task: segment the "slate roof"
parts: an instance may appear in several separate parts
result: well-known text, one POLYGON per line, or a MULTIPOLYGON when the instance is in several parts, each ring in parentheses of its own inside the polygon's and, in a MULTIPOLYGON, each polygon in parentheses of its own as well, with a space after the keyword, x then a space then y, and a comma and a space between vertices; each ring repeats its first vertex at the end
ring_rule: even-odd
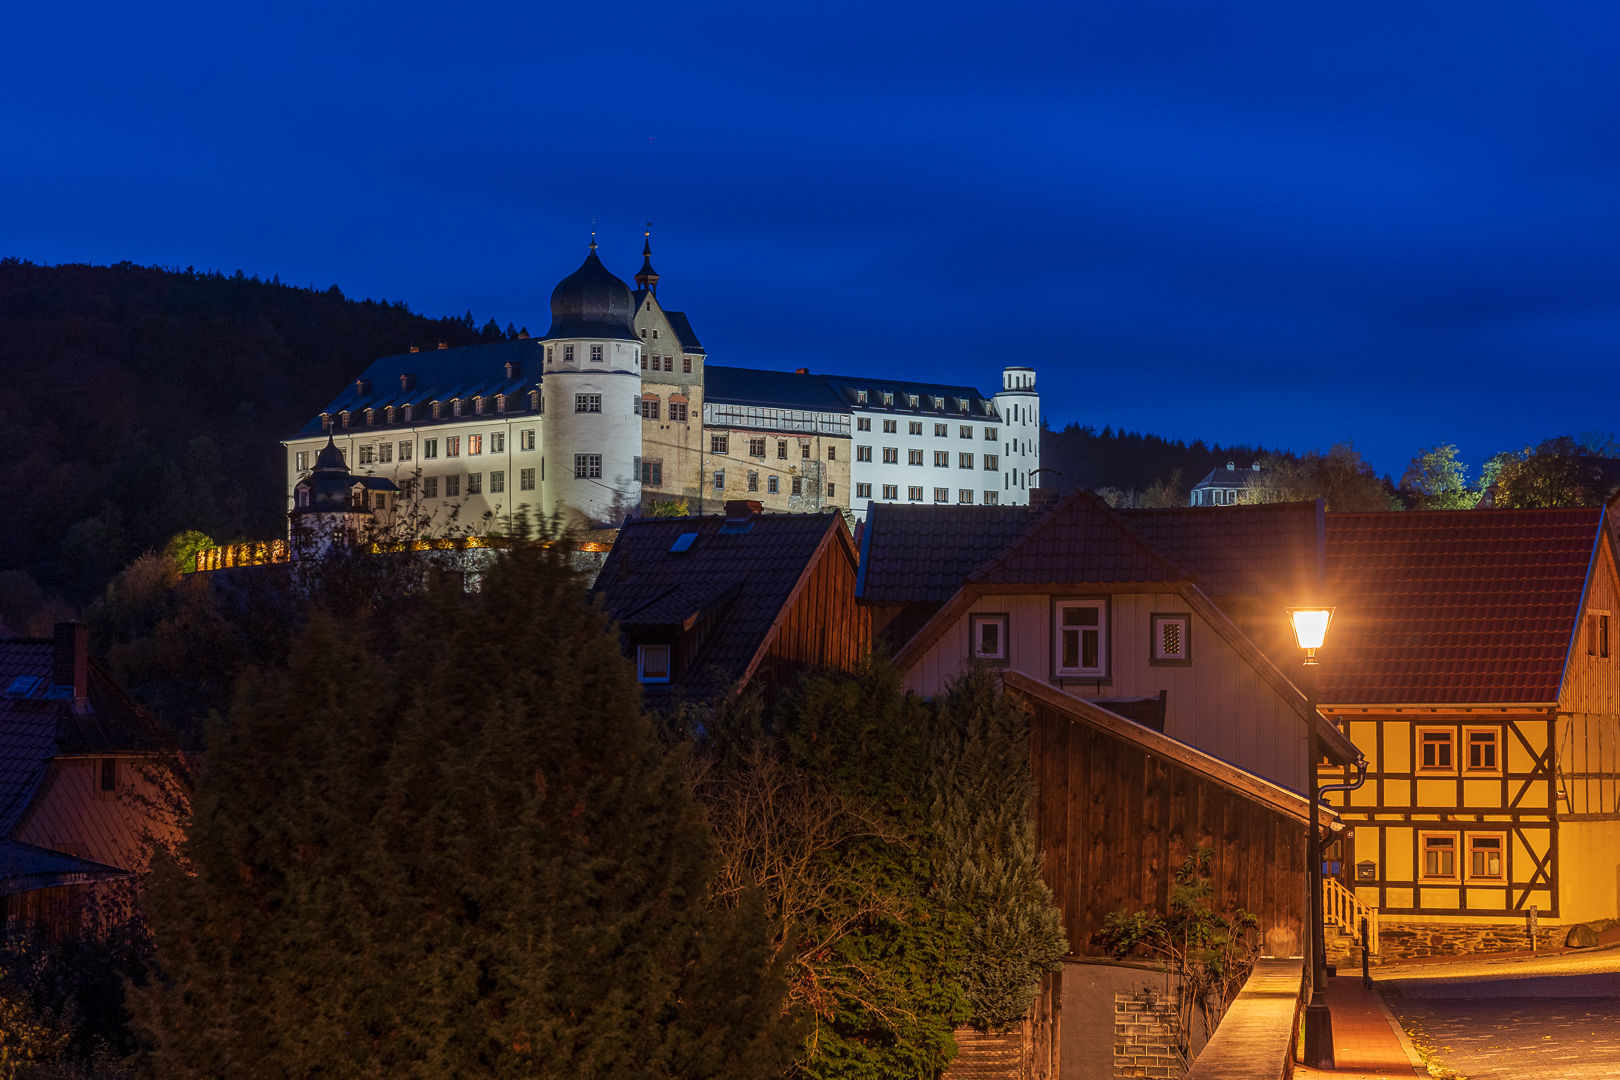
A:
POLYGON ((89 667, 87 684, 90 712, 74 713, 71 701, 53 697, 50 686, 54 670, 55 642, 50 639, 0 639, 0 694, 7 690, 19 676, 40 679, 25 697, 0 696, 0 837, 8 833, 28 804, 44 773, 46 760, 59 754, 107 754, 160 750, 166 745, 153 721, 93 662, 89 667))
MULTIPOLYGON (((543 352, 539 339, 518 339, 482 345, 398 354, 377 359, 339 393, 324 410, 328 414, 411 404, 423 407, 414 410, 412 423, 397 422, 392 428, 420 427, 440 423, 465 423, 470 418, 446 416, 434 421, 426 404, 435 400, 447 402, 456 397, 512 395, 507 414, 528 412, 528 392, 541 384, 543 352), (506 363, 522 364, 522 373, 510 379, 506 377, 506 363), (401 375, 414 375, 414 388, 402 389, 401 375), (369 383, 369 392, 363 393, 358 383, 369 383)), ((321 416, 316 415, 297 432, 298 437, 322 434, 321 416)), ((347 429, 350 434, 391 429, 380 422, 369 428, 360 423, 347 429)))
POLYGON ((1557 700, 1588 576, 1604 532, 1602 507, 1562 509, 1327 513, 1326 518, 1328 588, 1338 606, 1323 651, 1321 700, 1334 704, 1419 704, 1552 703, 1557 700))
POLYGON ((838 514, 755 514, 747 531, 738 531, 721 516, 629 519, 623 527, 596 580, 595 595, 601 598, 607 611, 626 628, 654 625, 670 628, 713 613, 715 619, 678 684, 644 684, 644 699, 656 708, 681 696, 688 700, 714 700, 739 680, 768 640, 771 629, 816 554, 825 545, 836 545, 844 526, 838 514), (669 550, 683 534, 696 533, 696 538, 683 554, 669 550))
POLYGON ((1192 486, 1192 490, 1216 487, 1244 487, 1252 480, 1257 480, 1270 474, 1266 469, 1255 470, 1251 465, 1237 467, 1229 471, 1223 466, 1216 467, 1200 481, 1192 486))
POLYGON ((994 394, 986 395, 976 388, 967 386, 888 380, 859 376, 830 374, 823 377, 848 406, 866 411, 919 413, 923 412, 947 415, 973 415, 976 407, 979 419, 998 419, 999 415, 993 402, 994 394), (931 404, 938 397, 947 397, 949 408, 942 410, 931 404), (895 394, 893 406, 884 406, 882 395, 885 391, 895 394), (857 404, 859 390, 868 390, 867 404, 857 404), (920 399, 917 409, 911 407, 907 395, 918 394, 920 399), (969 409, 963 410, 958 406, 963 399, 969 401, 969 409))
POLYGON ((0 839, 0 897, 40 888, 105 880, 128 876, 128 871, 115 867, 9 839, 0 839))
POLYGON ((704 399, 707 403, 793 409, 818 412, 848 414, 849 408, 821 377, 816 375, 712 365, 705 365, 704 399))
POLYGON ((705 350, 692 329, 687 316, 684 312, 665 310, 664 314, 667 322, 681 344, 684 352, 699 355, 706 355, 705 350))
POLYGON ((1325 549, 1320 545, 1319 516, 1323 513, 1320 501, 1222 507, 1186 507, 1116 511, 1140 538, 1190 573, 1202 590, 1213 598, 1291 595, 1306 601, 1319 592, 1325 567, 1325 549))
POLYGON ((969 584, 1018 585, 1178 582, 1190 579, 1187 572, 1177 567, 1139 538, 1106 502, 1083 487, 1068 494, 1004 550, 967 577, 969 584))
POLYGON ((870 502, 860 541, 861 559, 856 596, 871 603, 943 603, 956 593, 967 576, 1031 527, 1038 516, 1025 506, 915 506, 870 502))

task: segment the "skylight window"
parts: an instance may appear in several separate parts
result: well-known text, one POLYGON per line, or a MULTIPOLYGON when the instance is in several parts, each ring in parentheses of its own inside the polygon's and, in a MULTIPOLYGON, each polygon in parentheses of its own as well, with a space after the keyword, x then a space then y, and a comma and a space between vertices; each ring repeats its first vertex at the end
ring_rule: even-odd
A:
POLYGON ((672 553, 685 553, 689 551, 699 536, 697 532, 682 533, 674 542, 668 550, 672 553))
POLYGON ((43 678, 36 676, 20 676, 13 679, 7 688, 5 696, 15 698, 28 698, 44 682, 43 678))

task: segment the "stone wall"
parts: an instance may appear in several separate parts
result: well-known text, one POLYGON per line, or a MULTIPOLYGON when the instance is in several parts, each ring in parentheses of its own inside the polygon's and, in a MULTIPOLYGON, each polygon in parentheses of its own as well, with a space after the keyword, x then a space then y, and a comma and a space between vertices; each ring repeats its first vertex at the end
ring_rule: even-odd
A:
POLYGON ((1117 1078, 1167 1078, 1179 1080, 1184 1071, 1178 1048, 1179 1018, 1173 1006, 1163 998, 1145 993, 1122 993, 1115 993, 1115 1020, 1112 1077, 1117 1078))
MULTIPOLYGON (((1380 952, 1372 957, 1372 965, 1395 960, 1528 950, 1531 946, 1527 922, 1517 925, 1417 924, 1382 921, 1380 925, 1380 952)), ((1330 928, 1327 938, 1328 963, 1338 965, 1340 969, 1359 968, 1361 960, 1359 939, 1338 936, 1330 928)), ((1537 948, 1543 950, 1561 947, 1568 932, 1568 926, 1542 924, 1538 929, 1537 948)))

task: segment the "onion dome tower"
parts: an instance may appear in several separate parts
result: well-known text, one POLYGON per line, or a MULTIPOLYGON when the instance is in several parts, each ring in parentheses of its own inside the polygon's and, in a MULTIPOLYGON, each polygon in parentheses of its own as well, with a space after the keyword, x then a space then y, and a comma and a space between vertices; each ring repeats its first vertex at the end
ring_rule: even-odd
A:
POLYGON ((294 507, 289 513, 293 552, 296 557, 319 555, 333 547, 366 535, 378 523, 370 502, 372 492, 398 492, 395 482, 379 477, 356 477, 349 470, 340 451, 330 434, 328 444, 319 454, 310 474, 294 487, 294 507))
POLYGON ((632 325, 633 303, 630 288, 602 265, 593 233, 588 254, 580 268, 558 283, 551 296, 552 325, 540 342, 544 351, 543 504, 546 514, 560 513, 566 524, 618 524, 640 505, 640 343, 632 325))

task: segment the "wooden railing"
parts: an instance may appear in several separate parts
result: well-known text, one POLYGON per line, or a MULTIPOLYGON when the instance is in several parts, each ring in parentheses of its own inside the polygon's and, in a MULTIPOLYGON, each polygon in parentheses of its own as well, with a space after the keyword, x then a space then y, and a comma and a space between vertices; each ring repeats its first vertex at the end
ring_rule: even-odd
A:
POLYGON ((1375 956, 1380 953, 1379 936, 1378 909, 1365 904, 1350 890, 1331 877, 1323 877, 1323 894, 1324 922, 1338 926, 1345 932, 1360 940, 1362 918, 1367 920, 1369 931, 1369 953, 1375 956))
POLYGON ((197 551, 195 567, 199 571, 208 571, 241 566, 263 565, 288 562, 290 556, 288 543, 283 539, 270 541, 218 546, 197 551))

